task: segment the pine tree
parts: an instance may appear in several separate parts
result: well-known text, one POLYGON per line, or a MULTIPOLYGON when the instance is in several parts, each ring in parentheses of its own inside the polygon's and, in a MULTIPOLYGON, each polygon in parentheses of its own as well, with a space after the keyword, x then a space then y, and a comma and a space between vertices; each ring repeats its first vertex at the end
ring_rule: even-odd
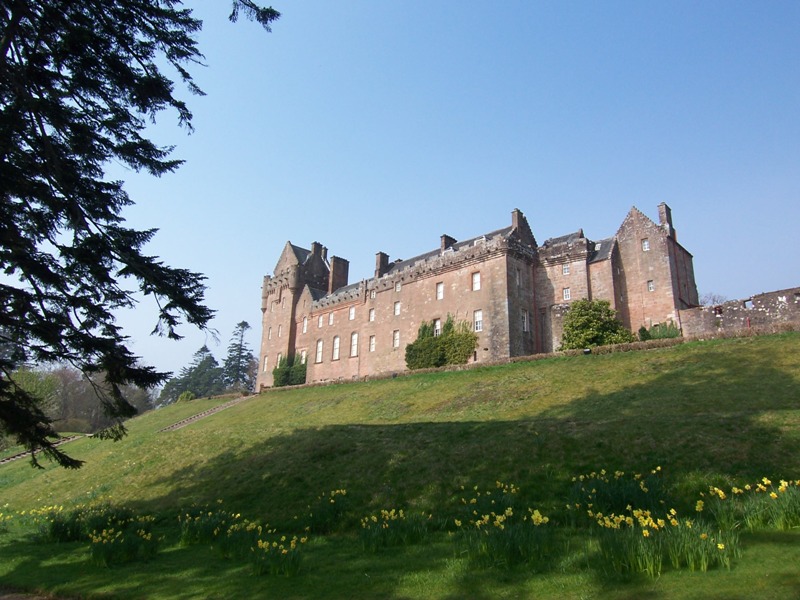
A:
POLYGON ((251 328, 245 320, 238 323, 234 329, 231 340, 227 350, 227 355, 223 367, 223 376, 226 387, 233 390, 239 391, 252 390, 255 384, 253 364, 256 360, 254 355, 244 339, 247 331, 251 328))
MULTIPOLYGON (((122 421, 136 412, 122 392, 127 383, 149 388, 164 382, 170 375, 143 365, 127 348, 127 339, 115 321, 114 311, 134 305, 136 292, 155 297, 158 307, 155 333, 178 339, 177 326, 184 322, 204 329, 214 314, 204 303, 204 276, 184 269, 173 268, 143 251, 156 230, 140 231, 126 227, 122 212, 132 202, 120 181, 108 181, 104 168, 111 161, 158 176, 174 171, 182 162, 170 157, 171 148, 158 146, 144 135, 147 124, 164 110, 174 111, 179 123, 191 129, 192 115, 187 105, 174 94, 174 82, 163 71, 169 68, 194 94, 201 94, 188 69, 202 60, 195 37, 202 24, 175 0, 36 0, 6 0, 0 3, 0 269, 7 276, 0 284, 0 342, 13 344, 15 354, 0 353, 0 426, 32 452, 37 449, 67 468, 81 465, 53 445, 57 433, 35 397, 13 379, 15 370, 24 363, 68 362, 89 377, 103 372, 107 385, 99 387, 104 408, 115 424, 105 433, 116 440, 125 433, 122 421)), ((267 28, 279 13, 248 0, 234 0, 231 21, 241 13, 267 28)))

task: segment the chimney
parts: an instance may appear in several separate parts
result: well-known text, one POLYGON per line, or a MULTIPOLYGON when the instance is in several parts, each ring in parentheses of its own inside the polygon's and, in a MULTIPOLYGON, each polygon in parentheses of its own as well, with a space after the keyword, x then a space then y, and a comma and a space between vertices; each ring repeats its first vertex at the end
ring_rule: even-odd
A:
POLYGON ((522 220, 525 218, 522 213, 519 209, 515 208, 512 212, 512 229, 517 230, 520 228, 522 220))
POLYGON ((659 219, 660 224, 670 237, 677 239, 676 233, 673 227, 672 217, 670 208, 667 204, 662 202, 658 205, 659 219))
POLYGON ((349 264, 348 260, 335 256, 331 257, 330 267, 328 291, 329 294, 347 285, 348 284, 349 264))
POLYGON ((315 241, 311 245, 311 255, 314 257, 318 257, 323 258, 323 254, 324 248, 320 243, 315 241))
POLYGON ((441 248, 440 248, 442 252, 448 248, 452 247, 456 242, 457 240, 449 235, 443 234, 441 237, 441 248))
POLYGON ((381 251, 376 254, 376 260, 375 277, 376 279, 384 275, 388 271, 389 267, 389 256, 381 251))

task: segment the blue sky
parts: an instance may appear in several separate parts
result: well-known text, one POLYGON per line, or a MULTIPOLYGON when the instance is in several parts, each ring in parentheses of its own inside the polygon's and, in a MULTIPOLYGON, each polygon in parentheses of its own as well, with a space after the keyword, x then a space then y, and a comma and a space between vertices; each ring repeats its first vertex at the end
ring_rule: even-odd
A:
POLYGON ((258 351, 261 279, 272 270, 287 239, 305 248, 317 240, 350 262, 350 282, 372 276, 376 251, 403 259, 435 248, 443 232, 461 240, 509 225, 513 208, 523 210, 538 241, 581 229, 595 240, 613 235, 633 205, 655 220, 659 202, 670 204, 679 241, 693 254, 699 293, 714 292, 732 299, 800 285, 796 246, 800 204, 800 2, 592 2, 354 1, 338 2, 274 0, 282 16, 269 34, 250 22, 229 23, 227 0, 188 2, 205 24, 199 39, 208 67, 193 69, 196 81, 208 96, 186 97, 195 115, 193 135, 177 127, 175 115, 163 114, 150 133, 160 145, 176 145, 175 156, 188 161, 177 173, 157 179, 112 168, 113 176, 124 178, 135 205, 127 213, 129 225, 161 229, 147 249, 171 265, 203 272, 208 278, 208 304, 218 311, 219 346, 209 335, 184 326, 185 340, 177 343, 150 337, 156 315, 147 302, 121 318, 136 353, 162 370, 180 370, 204 342, 221 360, 234 324, 245 319, 253 327, 249 342, 258 351))

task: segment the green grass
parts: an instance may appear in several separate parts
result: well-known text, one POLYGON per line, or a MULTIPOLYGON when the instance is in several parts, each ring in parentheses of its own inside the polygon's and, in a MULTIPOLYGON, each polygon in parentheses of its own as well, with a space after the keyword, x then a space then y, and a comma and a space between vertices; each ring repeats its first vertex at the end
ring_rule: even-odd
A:
POLYGON ((457 504, 461 486, 493 486, 497 479, 520 487, 520 501, 557 518, 569 493, 572 476, 596 470, 644 472, 661 465, 667 490, 680 510, 687 511, 710 484, 722 486, 761 479, 800 479, 800 334, 792 334, 700 342, 644 352, 555 358, 458 372, 431 373, 363 383, 269 392, 176 431, 158 433, 158 429, 222 402, 198 399, 149 413, 129 422, 130 436, 116 443, 83 438, 63 448, 87 464, 76 473, 51 466, 35 471, 23 460, 0 467, 0 513, 103 499, 158 518, 166 542, 154 561, 108 569, 88 564, 88 544, 36 545, 21 523, 0 534, 0 580, 9 585, 70 595, 148 598, 280 597, 493 598, 498 597, 629 598, 652 594, 665 598, 742 597, 743 590, 800 594, 798 532, 742 534, 743 555, 731 570, 702 573, 668 571, 658 580, 609 581, 591 566, 583 534, 577 534, 550 572, 536 574, 524 569, 497 571, 475 569, 455 553, 446 532, 435 533, 430 543, 364 554, 356 536, 359 518, 388 507, 444 514, 457 504), (253 577, 246 566, 221 559, 206 547, 180 547, 177 542, 177 513, 195 504, 215 504, 288 531, 296 527, 318 494, 345 487, 349 510, 335 535, 313 537, 304 550, 304 572, 295 578, 253 577))

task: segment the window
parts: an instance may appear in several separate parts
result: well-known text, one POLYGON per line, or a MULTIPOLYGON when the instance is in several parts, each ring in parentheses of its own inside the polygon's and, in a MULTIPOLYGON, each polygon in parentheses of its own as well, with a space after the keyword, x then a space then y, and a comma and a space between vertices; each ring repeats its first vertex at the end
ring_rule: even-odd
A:
POLYGON ((334 321, 334 314, 332 311, 328 316, 328 325, 333 325, 334 321))
POLYGON ((562 274, 565 275, 569 275, 570 273, 570 265, 568 264, 563 264, 562 267, 562 274))
POLYGON ((571 292, 569 287, 565 288, 564 287, 562 293, 563 295, 563 300, 570 300, 571 298, 571 292))
POLYGON ((280 338, 282 335, 282 325, 279 325, 278 328, 278 337, 280 338))
POLYGON ((300 363, 303 365, 305 365, 307 360, 307 352, 306 350, 302 350, 300 354, 300 363))
POLYGON ((400 292, 401 290, 402 285, 400 281, 399 281, 395 283, 395 287, 394 288, 395 292, 400 292))
POLYGON ((441 319, 434 319, 433 323, 434 335, 436 337, 440 336, 442 331, 441 319))
POLYGON ((263 372, 268 372, 268 357, 265 357, 264 359, 263 368, 263 372))
POLYGON ((399 348, 400 344, 400 334, 399 330, 394 330, 392 336, 392 340, 393 348, 399 348))
POLYGON ((401 302, 397 301, 394 304, 394 314, 395 316, 399 316, 401 312, 401 302))
POLYGON ((436 283, 436 299, 438 300, 442 300, 444 296, 444 284, 443 282, 440 282, 436 283))
POLYGON ((650 246, 649 239, 645 238, 641 240, 642 251, 646 251, 645 252, 650 250, 650 246))
POLYGON ((521 272, 519 268, 517 268, 516 271, 516 283, 517 287, 520 287, 521 285, 521 272))
POLYGON ((322 328, 323 326, 323 317, 321 314, 318 318, 318 328, 322 328))
POLYGON ((647 288, 648 292, 654 292, 655 290, 655 285, 653 280, 648 280, 647 283, 647 288))
POLYGON ((281 300, 281 308, 284 309, 285 307, 285 298, 284 296, 281 300))
POLYGON ((370 289, 370 299, 375 299, 376 297, 376 290, 372 289, 371 291, 370 289))
POLYGON ((307 317, 303 317, 302 328, 302 333, 307 333, 308 318, 307 317))
POLYGON ((375 344, 376 340, 375 339, 375 335, 371 335, 369 339, 369 351, 374 353, 375 349, 375 344))
POLYGON ((332 360, 339 360, 340 346, 340 340, 339 336, 334 336, 333 341, 332 360))
POLYGON ((270 326, 268 329, 268 340, 271 340, 272 336, 272 329, 270 326))
POLYGON ((472 273, 472 289, 473 291, 477 291, 481 289, 481 285, 480 272, 476 272, 472 273))
POLYGON ((368 315, 368 319, 370 322, 374 322, 375 318, 375 309, 370 307, 368 315))
POLYGON ((316 363, 320 363, 322 362, 323 354, 323 340, 317 340, 316 345, 315 361, 316 363))
POLYGON ((282 353, 279 353, 278 352, 276 365, 279 367, 280 367, 283 357, 282 353))
POLYGON ((526 310, 522 310, 521 312, 522 328, 522 332, 526 332, 530 331, 529 316, 528 311, 526 310))
POLYGON ((349 320, 354 320, 355 318, 355 307, 353 306, 352 305, 349 309, 349 320))
POLYGON ((354 331, 351 335, 350 357, 354 357, 358 356, 358 333, 354 331))
POLYGON ((482 310, 476 310, 473 315, 474 327, 474 332, 479 332, 483 330, 482 323, 482 310))

